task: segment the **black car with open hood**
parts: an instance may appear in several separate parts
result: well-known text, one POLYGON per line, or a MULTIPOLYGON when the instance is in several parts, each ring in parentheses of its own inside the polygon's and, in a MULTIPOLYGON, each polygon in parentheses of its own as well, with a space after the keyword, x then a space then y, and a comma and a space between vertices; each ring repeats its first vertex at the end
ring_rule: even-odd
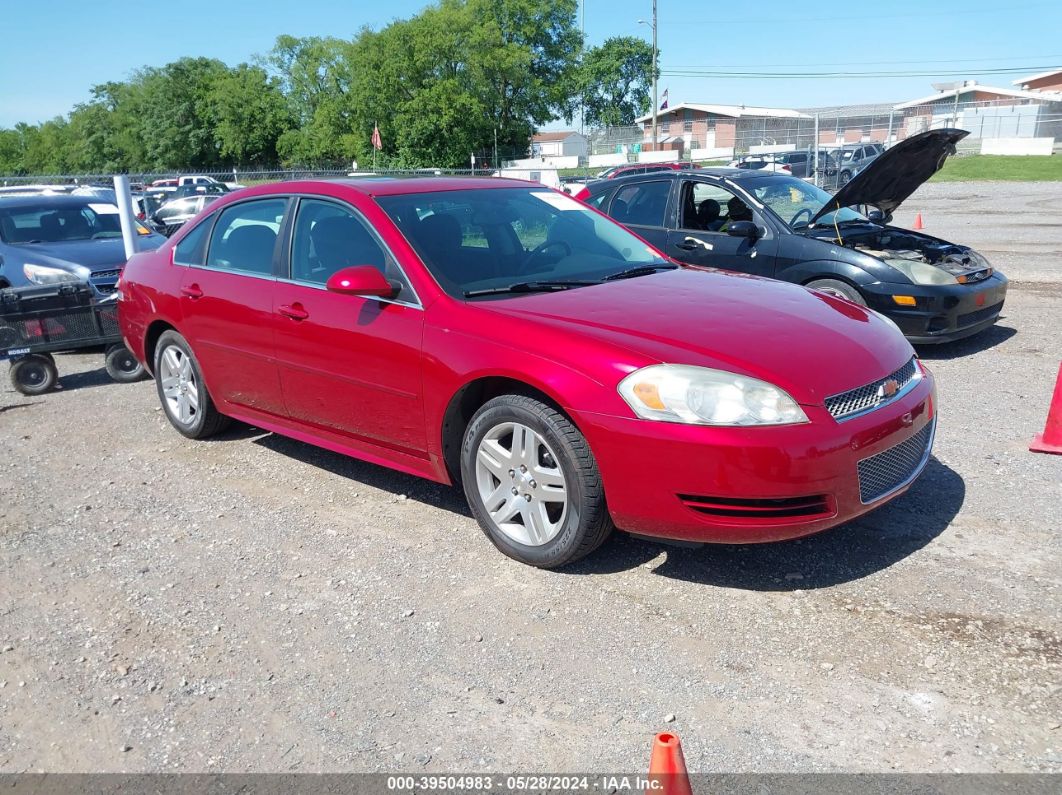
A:
POLYGON ((593 183, 575 195, 626 225, 674 259, 694 265, 724 268, 798 283, 873 308, 893 320, 913 343, 938 343, 968 337, 993 325, 1001 314, 1008 282, 982 255, 968 247, 890 225, 893 211, 941 168, 968 132, 954 128, 919 133, 889 148, 834 195, 791 175, 734 169, 714 169, 646 174, 593 183), (866 216, 855 207, 875 208, 866 216))

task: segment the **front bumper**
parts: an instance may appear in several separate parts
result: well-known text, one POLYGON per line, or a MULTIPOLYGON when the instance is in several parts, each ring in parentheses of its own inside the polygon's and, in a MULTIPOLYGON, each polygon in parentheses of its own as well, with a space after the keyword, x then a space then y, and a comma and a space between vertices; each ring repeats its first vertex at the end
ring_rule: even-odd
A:
POLYGON ((688 541, 742 544, 776 541, 812 534, 851 520, 882 505, 907 490, 929 459, 935 427, 935 387, 928 372, 915 388, 890 404, 840 423, 822 406, 805 406, 809 424, 758 428, 714 428, 624 418, 579 411, 574 417, 590 443, 600 470, 610 512, 617 526, 633 533, 688 541))
POLYGON ((995 271, 988 279, 978 283, 967 285, 924 286, 881 282, 861 287, 870 307, 884 314, 895 322, 910 342, 917 344, 929 344, 953 341, 971 336, 991 326, 997 321, 1006 297, 1008 282, 1004 275, 995 271), (893 299, 892 295, 909 295, 915 298, 917 305, 913 307, 898 306, 893 299))

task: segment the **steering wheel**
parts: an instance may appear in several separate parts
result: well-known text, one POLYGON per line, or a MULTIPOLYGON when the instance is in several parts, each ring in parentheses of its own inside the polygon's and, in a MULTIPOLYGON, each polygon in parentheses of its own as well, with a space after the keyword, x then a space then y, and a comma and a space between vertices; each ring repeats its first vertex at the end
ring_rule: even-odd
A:
POLYGON ((795 228, 797 219, 801 217, 805 212, 808 216, 809 224, 813 214, 812 210, 809 208, 802 208, 792 217, 789 223, 790 226, 795 228))
POLYGON ((519 267, 518 272, 522 274, 530 271, 533 263, 547 251, 552 248, 561 247, 565 250, 564 256, 570 256, 572 253, 572 248, 567 242, 560 240, 547 240, 534 248, 527 256, 519 267))

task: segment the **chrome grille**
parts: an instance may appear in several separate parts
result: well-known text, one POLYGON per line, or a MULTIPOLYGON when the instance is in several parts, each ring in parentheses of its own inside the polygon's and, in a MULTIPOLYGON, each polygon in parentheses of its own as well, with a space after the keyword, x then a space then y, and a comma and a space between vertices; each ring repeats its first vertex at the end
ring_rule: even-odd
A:
POLYGON ((932 445, 934 432, 935 419, 906 440, 888 449, 860 461, 857 465, 861 503, 867 504, 880 499, 910 483, 919 473, 928 460, 932 445))
POLYGON ((889 375, 869 384, 826 398, 825 403, 827 409, 833 417, 840 420, 862 412, 876 408, 890 402, 919 374, 916 362, 913 357, 901 368, 889 375), (896 381, 899 391, 889 397, 884 394, 883 385, 890 379, 896 381))

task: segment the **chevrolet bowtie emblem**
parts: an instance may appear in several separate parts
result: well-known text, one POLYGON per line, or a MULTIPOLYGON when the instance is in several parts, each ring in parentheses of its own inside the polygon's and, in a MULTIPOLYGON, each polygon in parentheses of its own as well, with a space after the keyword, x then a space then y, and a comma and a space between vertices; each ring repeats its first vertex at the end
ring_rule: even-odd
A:
POLYGON ((899 384, 895 379, 889 378, 878 388, 878 397, 882 399, 887 399, 893 397, 899 390, 899 384))

